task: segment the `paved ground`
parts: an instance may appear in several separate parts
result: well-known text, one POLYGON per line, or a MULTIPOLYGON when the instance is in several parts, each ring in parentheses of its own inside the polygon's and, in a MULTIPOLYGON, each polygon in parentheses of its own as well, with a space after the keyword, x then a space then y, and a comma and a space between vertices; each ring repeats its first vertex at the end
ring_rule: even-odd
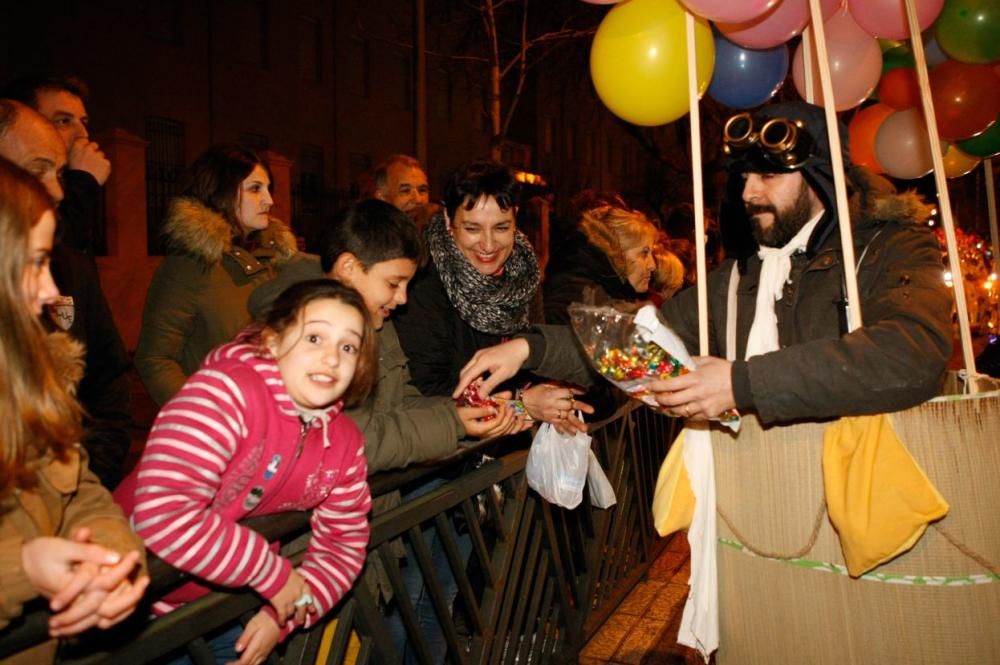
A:
POLYGON ((685 533, 674 535, 667 549, 652 566, 647 579, 638 585, 583 650, 580 656, 580 665, 705 665, 694 650, 677 644, 676 639, 682 611, 688 588, 687 584, 690 570, 690 554, 685 533))

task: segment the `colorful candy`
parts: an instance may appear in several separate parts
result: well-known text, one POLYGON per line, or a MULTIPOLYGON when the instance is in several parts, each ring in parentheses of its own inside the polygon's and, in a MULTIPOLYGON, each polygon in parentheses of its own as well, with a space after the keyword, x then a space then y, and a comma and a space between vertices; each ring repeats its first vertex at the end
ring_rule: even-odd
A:
MULTIPOLYGON (((647 387, 652 381, 684 375, 691 371, 680 360, 655 342, 643 339, 636 329, 633 315, 607 307, 595 307, 572 305, 570 311, 573 329, 592 363, 600 374, 631 396, 657 409, 661 408, 647 387)), ((719 416, 718 421, 738 427, 739 417, 737 411, 729 411, 719 416)))

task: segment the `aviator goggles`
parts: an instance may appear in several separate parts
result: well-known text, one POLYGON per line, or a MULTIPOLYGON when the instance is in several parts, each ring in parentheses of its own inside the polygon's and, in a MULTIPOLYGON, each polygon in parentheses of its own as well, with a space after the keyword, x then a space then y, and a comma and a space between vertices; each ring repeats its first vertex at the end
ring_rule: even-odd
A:
POLYGON ((804 166, 815 153, 815 141, 805 130, 805 124, 800 120, 793 120, 785 118, 769 118, 758 129, 750 113, 742 112, 729 118, 724 127, 724 153, 737 159, 745 153, 754 150, 768 163, 783 170, 795 170, 804 166))

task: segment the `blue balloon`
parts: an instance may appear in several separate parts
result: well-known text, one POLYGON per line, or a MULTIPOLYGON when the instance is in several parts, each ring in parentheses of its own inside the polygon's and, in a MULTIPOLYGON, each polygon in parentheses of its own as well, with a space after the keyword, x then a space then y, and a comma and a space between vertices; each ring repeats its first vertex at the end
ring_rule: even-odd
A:
POLYGON ((746 109, 761 105, 772 97, 782 85, 788 74, 789 62, 788 48, 785 44, 762 50, 741 47, 715 31, 714 37, 715 47, 715 68, 708 92, 713 98, 727 106, 738 109, 746 109))

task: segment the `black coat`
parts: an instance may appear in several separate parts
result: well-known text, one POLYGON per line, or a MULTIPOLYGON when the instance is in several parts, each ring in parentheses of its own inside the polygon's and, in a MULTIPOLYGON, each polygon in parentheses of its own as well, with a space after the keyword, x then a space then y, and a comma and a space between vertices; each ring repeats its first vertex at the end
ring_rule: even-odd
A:
MULTIPOLYGON (((402 348, 408 358, 412 383, 423 395, 450 395, 456 386, 461 369, 479 349, 499 344, 507 338, 477 331, 462 319, 450 300, 435 265, 432 260, 415 278, 410 285, 407 304, 394 313, 395 328, 402 348)), ((516 377, 503 388, 521 385, 527 378, 516 377)))
POLYGON ((64 198, 59 205, 59 227, 60 241, 89 255, 94 255, 100 223, 100 208, 101 186, 91 174, 85 171, 68 169, 63 173, 64 198))
POLYGON ((106 487, 114 488, 121 479, 123 468, 130 445, 131 433, 129 368, 130 360, 101 287, 96 267, 92 259, 61 241, 53 247, 51 270, 61 295, 73 297, 72 323, 66 329, 66 319, 56 327, 64 329, 86 347, 84 376, 78 388, 77 396, 86 413, 82 443, 90 457, 90 467, 106 487))
POLYGON ((569 324, 568 306, 576 301, 590 305, 602 305, 614 300, 634 302, 642 299, 627 280, 623 280, 618 274, 606 254, 590 243, 582 233, 574 232, 553 253, 546 270, 544 286, 544 314, 546 324, 569 324))

